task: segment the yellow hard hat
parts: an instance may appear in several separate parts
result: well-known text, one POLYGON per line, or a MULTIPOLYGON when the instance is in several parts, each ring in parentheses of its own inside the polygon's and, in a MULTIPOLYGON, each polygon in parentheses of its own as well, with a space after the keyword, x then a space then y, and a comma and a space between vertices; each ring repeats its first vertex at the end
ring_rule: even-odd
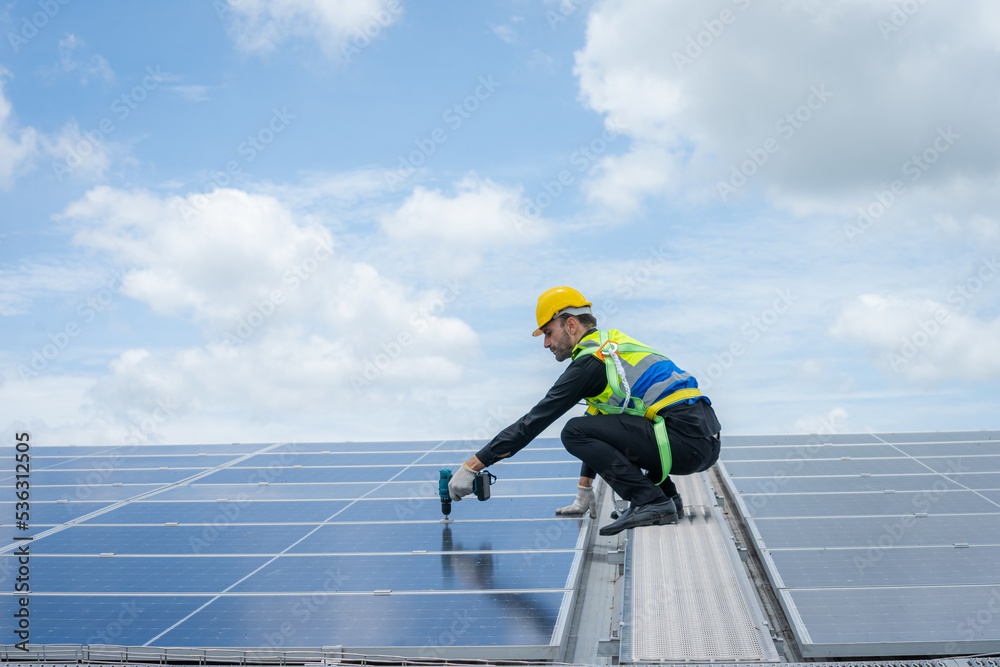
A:
POLYGON ((590 306, 593 306, 578 290, 565 286, 550 288, 539 296, 536 308, 536 317, 538 328, 531 334, 536 337, 542 335, 541 328, 546 324, 559 315, 566 313, 573 315, 577 315, 585 313, 591 313, 590 306))

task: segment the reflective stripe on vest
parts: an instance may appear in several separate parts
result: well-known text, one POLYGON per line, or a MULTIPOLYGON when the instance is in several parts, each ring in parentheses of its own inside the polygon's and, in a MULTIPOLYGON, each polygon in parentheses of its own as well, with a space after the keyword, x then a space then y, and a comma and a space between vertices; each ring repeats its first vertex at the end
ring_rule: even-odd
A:
MULTIPOLYGON (((617 347, 625 381, 630 389, 631 399, 626 407, 640 409, 646 413, 647 418, 652 419, 660 409, 674 403, 701 397, 696 380, 692 375, 680 369, 667 357, 617 330, 594 331, 581 339, 573 351, 573 360, 584 354, 594 354, 600 359, 605 359, 600 353, 602 339, 614 342, 617 347)), ((591 414, 609 411, 597 406, 622 407, 625 392, 615 392, 612 385, 611 366, 608 366, 609 380, 601 394, 586 399, 590 407, 587 412, 591 414)))

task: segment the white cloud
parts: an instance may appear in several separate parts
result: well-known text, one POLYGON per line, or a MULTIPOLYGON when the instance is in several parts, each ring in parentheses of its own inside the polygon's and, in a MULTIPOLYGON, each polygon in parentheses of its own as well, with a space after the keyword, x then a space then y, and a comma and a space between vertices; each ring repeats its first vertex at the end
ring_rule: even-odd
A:
POLYGON ((23 260, 13 269, 0 269, 0 316, 18 315, 31 312, 31 303, 38 297, 60 293, 64 294, 78 292, 82 286, 96 285, 106 278, 101 271, 92 267, 68 266, 53 260, 23 260))
POLYGON ((5 79, 10 75, 9 71, 0 66, 0 188, 6 189, 10 187, 18 176, 31 169, 33 159, 36 153, 37 135, 32 127, 19 128, 13 120, 13 112, 12 105, 5 95, 3 88, 5 79))
POLYGON ((194 102, 202 102, 210 99, 209 94, 211 87, 206 85, 192 84, 188 85, 176 85, 168 86, 168 89, 172 90, 187 100, 194 102))
POLYGON ((82 227, 74 243, 110 256, 117 265, 127 267, 123 294, 142 302, 162 316, 186 320, 200 326, 205 343, 170 349, 133 349, 122 352, 88 391, 87 398, 105 412, 108 425, 124 428, 156 410, 158 402, 169 401, 176 406, 170 421, 187 426, 205 420, 221 423, 244 423, 230 438, 253 433, 245 424, 282 423, 291 410, 314 426, 326 420, 329 428, 359 428, 377 418, 392 404, 394 419, 417 418, 435 398, 432 392, 461 381, 465 363, 478 352, 478 336, 462 321, 446 314, 450 303, 464 296, 463 284, 452 282, 429 288, 400 284, 380 274, 372 265, 346 257, 327 229, 308 216, 298 214, 274 197, 229 189, 217 191, 202 209, 192 213, 197 197, 160 197, 153 193, 97 187, 67 208, 62 218, 82 227))
POLYGON ((402 15, 400 0, 342 0, 338 2, 323 0, 243 0, 226 6, 224 14, 235 13, 230 33, 241 48, 250 51, 269 53, 291 37, 310 37, 315 39, 330 57, 344 57, 349 60, 352 53, 365 47, 402 15))
POLYGON ((816 434, 821 436, 836 433, 843 433, 849 431, 848 421, 849 415, 847 411, 841 407, 835 407, 829 410, 820 413, 804 415, 796 420, 791 429, 792 433, 816 434))
POLYGON ((63 127, 57 135, 40 135, 40 143, 45 154, 53 160, 52 165, 53 172, 60 181, 67 177, 81 178, 86 180, 97 181, 103 179, 115 157, 122 157, 126 152, 120 145, 105 138, 96 141, 97 134, 83 134, 76 121, 72 120, 63 127))
MULTIPOLYGON (((950 292, 945 303, 925 299, 886 297, 870 294, 861 295, 843 307, 830 331, 831 335, 844 341, 864 345, 878 368, 885 374, 919 386, 955 380, 991 382, 1000 374, 1000 316, 991 320, 978 318, 971 311, 979 294, 967 283, 950 292)), ((986 289, 981 281, 970 285, 986 289)))
POLYGON ((668 153, 654 146, 644 145, 635 147, 630 153, 619 156, 607 156, 597 163, 592 178, 585 182, 584 187, 588 201, 602 204, 616 213, 630 214, 638 210, 645 195, 651 192, 663 192, 674 189, 670 186, 676 182, 675 164, 668 153))
POLYGON ((95 78, 108 83, 115 81, 115 76, 107 60, 99 54, 94 54, 88 59, 81 59, 75 54, 78 50, 86 47, 85 42, 73 34, 67 34, 59 43, 58 47, 60 59, 59 64, 49 70, 53 73, 64 73, 78 75, 81 83, 85 85, 95 78))
POLYGON ((37 158, 43 154, 51 159, 52 172, 61 181, 68 177, 94 181, 103 179, 114 160, 127 158, 127 150, 117 143, 109 140, 96 132, 86 133, 81 131, 76 121, 71 119, 57 134, 48 134, 36 131, 33 127, 18 127, 13 118, 13 106, 4 94, 3 83, 9 72, 0 66, 0 188, 7 189, 19 178, 34 168, 37 158))
MULTIPOLYGON (((1000 171, 1000 129, 993 120, 1000 112, 997 41, 1000 36, 1000 6, 985 0, 967 0, 957 5, 925 4, 898 29, 883 36, 879 21, 889 20, 896 2, 843 0, 827 3, 799 0, 776 6, 739 0, 696 5, 647 1, 606 0, 596 5, 589 17, 586 46, 575 55, 582 99, 593 109, 621 121, 642 151, 660 150, 688 180, 685 189, 697 196, 717 197, 716 186, 771 141, 764 165, 751 165, 747 188, 767 194, 777 204, 792 206, 804 199, 838 211, 845 198, 864 198, 881 185, 903 178, 912 190, 945 187, 956 178, 993 180, 1000 171), (933 146, 939 131, 950 128, 960 136, 916 181, 902 171, 907 160, 933 146)), ((658 183, 635 183, 634 191, 655 194, 658 183)), ((989 191, 983 185, 972 194, 981 209, 989 191)), ((615 166, 610 159, 600 178, 609 179, 615 166)), ((594 192, 612 191, 598 183, 594 192)))
POLYGON ((471 174, 454 184, 455 196, 448 196, 440 190, 430 190, 418 185, 398 209, 382 217, 381 226, 390 237, 416 250, 433 273, 445 268, 452 275, 466 273, 476 267, 482 254, 500 247, 544 239, 546 226, 543 219, 526 215, 526 204, 520 187, 506 187, 471 174))
POLYGON ((503 24, 499 25, 493 26, 492 31, 495 35, 503 41, 509 44, 515 44, 518 37, 517 31, 509 25, 503 24))

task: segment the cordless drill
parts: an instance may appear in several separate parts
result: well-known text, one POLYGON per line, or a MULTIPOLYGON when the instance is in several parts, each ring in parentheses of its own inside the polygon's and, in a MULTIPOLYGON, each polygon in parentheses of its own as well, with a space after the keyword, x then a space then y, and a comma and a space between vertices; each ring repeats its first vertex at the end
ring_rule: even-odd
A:
MULTIPOLYGON (((451 510, 452 502, 448 487, 452 474, 451 469, 441 469, 439 480, 439 493, 441 501, 441 509, 446 521, 448 521, 451 510)), ((476 475, 473 482, 473 492, 480 501, 484 501, 490 498, 490 489, 492 481, 496 481, 496 477, 486 470, 482 470, 476 475)))

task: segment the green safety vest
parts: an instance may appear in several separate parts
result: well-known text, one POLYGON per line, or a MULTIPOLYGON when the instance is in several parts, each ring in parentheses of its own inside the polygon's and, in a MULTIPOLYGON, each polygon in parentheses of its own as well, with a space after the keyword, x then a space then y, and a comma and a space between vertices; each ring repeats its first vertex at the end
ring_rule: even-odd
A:
POLYGON ((627 414, 646 417, 652 421, 660 458, 662 473, 661 483, 665 480, 671 470, 672 460, 668 436, 663 418, 657 413, 665 407, 681 402, 702 397, 696 381, 691 375, 681 370, 666 356, 617 330, 594 331, 581 339, 573 351, 573 360, 591 353, 604 363, 608 382, 601 394, 586 398, 589 414, 627 414), (633 395, 633 387, 637 393, 633 395))

